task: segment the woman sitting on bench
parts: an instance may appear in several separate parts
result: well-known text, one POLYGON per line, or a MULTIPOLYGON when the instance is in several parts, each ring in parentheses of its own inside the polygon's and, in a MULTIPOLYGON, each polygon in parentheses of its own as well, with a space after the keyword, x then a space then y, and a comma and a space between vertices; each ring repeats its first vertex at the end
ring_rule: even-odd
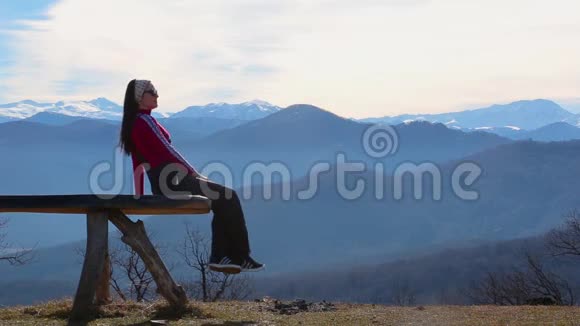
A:
POLYGON ((211 200, 211 208, 213 212, 211 252, 209 266, 210 270, 234 274, 241 272, 262 270, 265 266, 250 257, 250 250, 247 230, 243 212, 237 193, 232 189, 211 181, 201 174, 172 146, 169 132, 151 115, 151 111, 157 107, 157 100, 159 95, 150 80, 134 80, 127 85, 124 102, 124 113, 120 137, 120 145, 126 154, 132 157, 136 195, 143 195, 143 184, 144 166, 148 165, 147 172, 153 194, 169 195, 176 192, 186 192, 193 195, 202 195, 211 200))

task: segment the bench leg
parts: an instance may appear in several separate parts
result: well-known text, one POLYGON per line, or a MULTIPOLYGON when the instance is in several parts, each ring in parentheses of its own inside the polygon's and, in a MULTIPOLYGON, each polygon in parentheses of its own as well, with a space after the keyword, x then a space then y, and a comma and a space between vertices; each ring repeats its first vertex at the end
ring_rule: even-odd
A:
POLYGON ((96 304, 100 305, 104 304, 108 304, 112 302, 112 299, 110 291, 111 267, 110 257, 108 251, 108 247, 105 251, 105 259, 102 272, 97 282, 96 295, 96 304))
POLYGON ((71 313, 70 320, 86 319, 94 299, 98 281, 103 271, 107 249, 108 237, 108 216, 107 212, 92 212, 87 214, 87 238, 86 249, 82 271, 71 313))
POLYGON ((131 221, 125 214, 118 210, 110 212, 109 219, 123 234, 121 240, 137 252, 151 274, 157 285, 158 291, 173 307, 180 308, 185 307, 188 301, 186 294, 182 287, 175 283, 157 251, 150 241, 146 233, 143 222, 139 220, 136 222, 131 221))

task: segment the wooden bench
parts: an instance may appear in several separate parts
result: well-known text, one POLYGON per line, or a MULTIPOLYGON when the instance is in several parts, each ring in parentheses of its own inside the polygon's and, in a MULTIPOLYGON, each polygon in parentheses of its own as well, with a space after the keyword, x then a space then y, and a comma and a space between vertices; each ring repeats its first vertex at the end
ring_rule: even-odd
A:
POLYGON ((0 196, 0 212, 15 212, 81 214, 87 214, 87 234, 86 249, 83 266, 71 313, 70 320, 85 319, 92 305, 111 302, 109 282, 111 269, 108 251, 108 221, 112 222, 123 234, 122 241, 138 253, 157 285, 157 290, 174 308, 182 308, 189 302, 182 287, 175 283, 169 272, 147 235, 142 221, 133 222, 125 214, 148 215, 185 214, 207 214, 211 208, 211 200, 202 196, 192 195, 168 197, 155 195, 145 195, 137 199, 132 195, 43 195, 29 196, 12 195, 8 196, 0 196))

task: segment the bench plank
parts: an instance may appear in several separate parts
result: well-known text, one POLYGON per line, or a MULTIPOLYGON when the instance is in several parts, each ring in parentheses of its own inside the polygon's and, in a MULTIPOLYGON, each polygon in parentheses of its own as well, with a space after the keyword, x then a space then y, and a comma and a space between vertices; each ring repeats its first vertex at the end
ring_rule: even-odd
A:
POLYGON ((90 195, 6 195, 0 196, 0 212, 56 213, 67 214, 84 214, 105 209, 120 209, 124 214, 139 215, 146 215, 187 214, 200 214, 209 213, 211 206, 211 200, 203 196, 193 195, 176 196, 171 198, 160 195, 144 195, 138 198, 133 195, 101 195, 94 194, 90 195))

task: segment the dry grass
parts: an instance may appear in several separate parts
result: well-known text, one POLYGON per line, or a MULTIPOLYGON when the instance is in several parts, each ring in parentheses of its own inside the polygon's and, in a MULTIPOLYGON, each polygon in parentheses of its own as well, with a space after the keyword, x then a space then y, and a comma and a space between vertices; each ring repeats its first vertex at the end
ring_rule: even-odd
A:
MULTIPOLYGON (((233 301, 214 303, 192 302, 185 311, 173 311, 161 302, 141 304, 135 303, 115 303, 101 307, 92 312, 91 320, 87 325, 151 325, 151 320, 165 320, 168 325, 338 325, 580 325, 580 307, 530 306, 509 307, 491 306, 444 306, 402 307, 375 305, 345 304, 336 304, 337 310, 330 312, 305 312, 292 315, 282 315, 266 310, 266 303, 233 301)), ((60 300, 33 306, 21 306, 0 309, 0 325, 66 325, 71 305, 71 300, 60 300)))

